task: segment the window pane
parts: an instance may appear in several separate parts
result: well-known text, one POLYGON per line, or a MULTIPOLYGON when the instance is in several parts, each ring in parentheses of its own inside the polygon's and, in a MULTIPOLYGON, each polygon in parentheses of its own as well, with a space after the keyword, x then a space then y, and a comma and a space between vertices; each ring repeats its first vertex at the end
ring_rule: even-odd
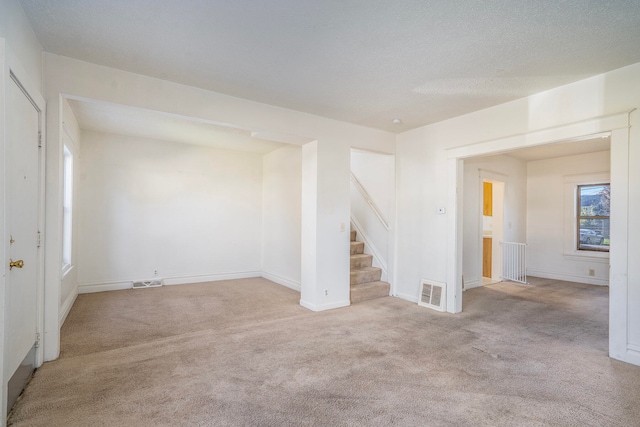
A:
POLYGON ((578 249, 583 250, 601 250, 608 251, 610 243, 610 219, 580 219, 579 240, 579 245, 578 249))
POLYGON ((610 185, 598 185, 594 186, 579 186, 580 194, 580 216, 610 216, 610 185))

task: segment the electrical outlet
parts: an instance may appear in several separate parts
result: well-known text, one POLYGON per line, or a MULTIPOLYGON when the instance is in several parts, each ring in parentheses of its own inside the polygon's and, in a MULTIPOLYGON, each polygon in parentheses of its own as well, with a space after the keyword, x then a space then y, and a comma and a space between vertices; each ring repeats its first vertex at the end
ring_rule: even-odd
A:
POLYGON ((595 276, 595 270, 593 269, 589 269, 588 273, 590 277, 591 276, 595 276))
POLYGON ((158 275, 158 271, 156 270, 154 270, 154 276, 157 276, 158 275))
POLYGON ((327 296, 328 296, 329 292, 328 293, 328 289, 325 289, 324 291, 324 295, 327 296))

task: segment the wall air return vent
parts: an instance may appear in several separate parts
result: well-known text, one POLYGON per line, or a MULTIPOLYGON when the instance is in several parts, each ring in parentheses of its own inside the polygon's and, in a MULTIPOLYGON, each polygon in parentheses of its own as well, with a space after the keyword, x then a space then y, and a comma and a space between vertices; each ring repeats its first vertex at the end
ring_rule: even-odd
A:
POLYGON ((433 309, 444 313, 446 306, 446 284, 423 279, 421 285, 420 294, 418 302, 419 305, 433 309))
POLYGON ((160 279, 155 279, 151 280, 133 281, 133 289, 141 289, 153 287, 157 287, 162 286, 162 280, 160 279))

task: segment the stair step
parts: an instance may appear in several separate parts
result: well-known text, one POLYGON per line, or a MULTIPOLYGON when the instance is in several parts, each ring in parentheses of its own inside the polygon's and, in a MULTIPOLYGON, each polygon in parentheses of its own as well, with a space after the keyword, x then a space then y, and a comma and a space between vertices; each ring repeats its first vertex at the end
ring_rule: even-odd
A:
POLYGON ((350 253, 351 255, 358 254, 363 254, 364 250, 364 243, 362 242, 353 242, 353 240, 350 244, 350 253))
POLYGON ((372 282, 354 285, 350 286, 350 299, 352 304, 372 299, 390 296, 389 295, 390 291, 390 283, 380 281, 372 282))
POLYGON ((373 256, 369 254, 354 254, 350 256, 350 267, 351 269, 355 268, 370 267, 372 266, 372 262, 373 256))
POLYGON ((353 243, 356 239, 356 231, 354 230, 350 230, 350 239, 353 243))
POLYGON ((363 267, 361 268, 352 269, 350 273, 350 284, 353 285, 371 282, 375 282, 380 280, 381 276, 381 269, 376 267, 363 267))

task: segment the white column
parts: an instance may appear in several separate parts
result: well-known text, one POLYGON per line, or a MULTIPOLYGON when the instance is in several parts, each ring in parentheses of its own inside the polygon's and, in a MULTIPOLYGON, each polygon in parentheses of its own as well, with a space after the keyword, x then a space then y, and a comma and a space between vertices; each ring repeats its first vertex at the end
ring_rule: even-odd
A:
POLYGON ((302 226, 301 305, 314 311, 320 311, 350 305, 349 292, 349 229, 350 207, 349 188, 350 148, 348 143, 324 140, 305 144, 302 149, 302 226))

